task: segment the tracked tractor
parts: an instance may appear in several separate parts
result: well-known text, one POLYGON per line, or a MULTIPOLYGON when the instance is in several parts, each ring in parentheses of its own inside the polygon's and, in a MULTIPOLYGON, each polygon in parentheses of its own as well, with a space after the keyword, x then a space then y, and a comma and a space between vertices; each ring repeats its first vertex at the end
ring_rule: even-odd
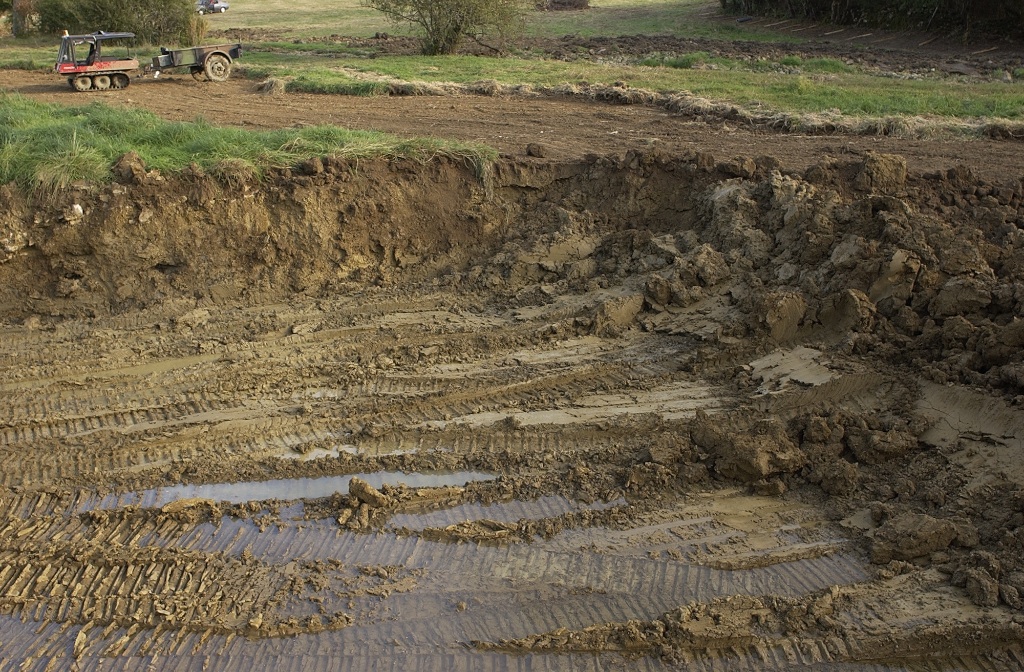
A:
POLYGON ((131 53, 130 43, 135 37, 134 33, 122 32, 100 32, 84 35, 70 35, 65 32, 62 38, 55 69, 57 73, 66 76, 70 86, 77 91, 120 89, 126 88, 131 83, 131 75, 139 69, 139 61, 131 53), (103 54, 104 49, 110 53, 116 46, 119 52, 123 47, 124 53, 117 55, 103 54))
POLYGON ((141 69, 139 60, 131 53, 131 42, 135 36, 133 32, 99 32, 83 35, 63 34, 55 68, 56 72, 65 77, 72 88, 78 91, 89 91, 126 88, 131 82, 132 77, 147 74, 157 77, 164 70, 187 69, 197 81, 223 82, 229 78, 233 63, 242 53, 242 45, 238 43, 196 46, 177 49, 160 48, 160 53, 152 58, 152 63, 141 69), (109 52, 115 48, 124 49, 123 56, 112 56, 103 53, 104 48, 109 52))

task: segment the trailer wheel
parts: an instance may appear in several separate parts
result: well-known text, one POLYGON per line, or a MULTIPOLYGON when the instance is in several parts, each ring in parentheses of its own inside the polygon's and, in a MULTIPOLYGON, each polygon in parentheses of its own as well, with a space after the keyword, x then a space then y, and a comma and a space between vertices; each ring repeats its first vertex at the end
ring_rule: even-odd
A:
POLYGON ((202 82, 207 81, 207 77, 205 72, 200 66, 196 66, 191 69, 191 74, 193 78, 197 81, 202 82))
POLYGON ((115 89, 123 89, 128 87, 131 81, 129 75, 122 73, 118 73, 111 76, 111 87, 115 89))
POLYGON ((111 78, 106 75, 99 75, 93 78, 93 87, 98 90, 106 90, 110 88, 111 84, 111 78))
POLYGON ((206 75, 209 80, 217 82, 225 81, 229 78, 231 67, 230 60, 222 54, 216 53, 208 56, 205 61, 204 66, 204 70, 206 75))
POLYGON ((92 81, 90 77, 86 77, 78 77, 73 80, 73 87, 78 91, 89 91, 92 87, 92 81))

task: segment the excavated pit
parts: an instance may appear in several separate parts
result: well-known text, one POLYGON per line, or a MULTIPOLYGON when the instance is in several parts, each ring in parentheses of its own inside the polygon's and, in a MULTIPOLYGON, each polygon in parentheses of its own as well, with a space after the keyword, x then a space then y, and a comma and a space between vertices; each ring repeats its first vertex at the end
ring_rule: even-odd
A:
POLYGON ((266 177, 158 174, 130 155, 117 162, 117 182, 31 197, 8 185, 0 193, 0 460, 0 666, 21 669, 541 670, 688 669, 1018 669, 1024 665, 1024 482, 1022 394, 1024 195, 1019 178, 987 183, 962 166, 927 175, 909 172, 901 156, 871 154, 794 171, 771 159, 633 153, 558 162, 504 158, 486 168, 444 157, 425 162, 316 160, 266 177))

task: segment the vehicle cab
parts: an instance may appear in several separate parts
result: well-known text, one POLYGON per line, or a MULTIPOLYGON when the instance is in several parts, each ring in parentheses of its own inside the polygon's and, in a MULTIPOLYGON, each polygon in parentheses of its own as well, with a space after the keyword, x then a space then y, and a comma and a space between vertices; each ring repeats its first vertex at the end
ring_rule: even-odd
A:
POLYGON ((130 43, 135 37, 135 33, 109 33, 101 31, 85 35, 70 35, 66 32, 62 37, 55 67, 56 72, 63 75, 72 75, 84 73, 134 70, 139 67, 139 62, 131 53, 130 43), (103 45, 107 44, 107 51, 111 52, 111 45, 121 44, 125 50, 123 54, 103 54, 103 45))

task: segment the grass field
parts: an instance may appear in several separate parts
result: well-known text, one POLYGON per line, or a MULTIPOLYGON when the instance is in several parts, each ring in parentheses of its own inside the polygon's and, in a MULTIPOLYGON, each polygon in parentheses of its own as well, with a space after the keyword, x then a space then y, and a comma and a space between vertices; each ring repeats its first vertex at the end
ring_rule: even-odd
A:
MULTIPOLYGON (((964 127, 994 120, 1018 120, 1024 117, 1024 86, 995 79, 930 76, 907 78, 867 70, 842 60, 827 58, 803 59, 777 48, 774 59, 727 58, 702 51, 564 60, 545 57, 541 52, 520 48, 495 57, 464 55, 434 57, 386 55, 365 44, 351 46, 336 36, 368 38, 381 31, 396 35, 413 35, 409 26, 395 26, 356 0, 327 3, 311 0, 233 0, 230 12, 208 17, 211 40, 242 35, 246 50, 237 70, 254 79, 276 78, 291 90, 340 95, 385 95, 397 84, 470 85, 481 82, 539 88, 624 83, 633 88, 663 94, 682 93, 767 114, 796 115, 825 114, 849 119, 902 118, 934 120, 937 126, 964 127)), ((5 142, 0 149, 0 180, 54 186, 101 175, 114 157, 130 148, 140 152, 148 165, 172 170, 193 161, 212 170, 229 158, 258 171, 266 166, 282 165, 321 153, 326 145, 355 156, 372 153, 420 155, 442 150, 479 158, 487 155, 485 148, 405 144, 376 134, 344 133, 344 137, 324 129, 270 133, 231 131, 201 124, 167 124, 147 115, 125 121, 98 104, 75 108, 72 115, 5 95, 0 103, 5 142)), ((715 0, 595 0, 590 10, 565 12, 530 12, 524 28, 526 37, 671 35, 678 37, 782 41, 780 35, 709 18, 719 10, 715 0)), ((27 38, 0 37, 0 68, 51 69, 58 41, 55 37, 39 36, 27 38)), ((157 45, 141 45, 138 50, 143 62, 156 51, 157 45)))
MULTIPOLYGON (((340 0, 328 3, 312 0, 233 0, 230 12, 207 17, 213 37, 238 29, 250 37, 239 70, 255 78, 277 77, 287 81, 292 90, 351 95, 374 95, 388 92, 387 81, 461 84, 484 80, 512 86, 553 87, 561 85, 625 83, 634 88, 663 93, 684 92, 712 100, 784 114, 898 115, 963 119, 994 118, 1015 120, 1024 117, 1024 86, 993 80, 937 77, 898 79, 853 67, 835 59, 803 59, 783 54, 776 59, 744 60, 716 57, 700 51, 602 60, 554 60, 524 50, 499 57, 462 56, 420 57, 379 55, 371 46, 352 47, 326 37, 340 35, 366 38, 382 31, 401 36, 414 34, 409 26, 391 24, 379 13, 360 4, 360 0, 340 0)), ((584 36, 661 35, 751 40, 781 40, 784 36, 754 27, 738 28, 734 22, 712 20, 720 5, 713 0, 595 0, 589 10, 561 12, 529 12, 524 30, 529 38, 554 38, 569 34, 584 36)), ((50 68, 55 50, 55 38, 0 39, 0 67, 50 68)))
POLYGON ((291 166, 309 158, 329 155, 347 159, 382 156, 424 159, 440 153, 460 157, 478 166, 497 155, 491 148, 436 140, 404 140, 373 131, 353 131, 331 126, 256 132, 233 128, 217 127, 201 121, 185 123, 168 122, 146 111, 115 108, 96 102, 72 107, 42 104, 17 95, 0 95, 0 183, 14 182, 29 188, 60 189, 80 180, 104 182, 111 178, 110 168, 117 158, 129 151, 138 153, 148 168, 174 172, 193 164, 212 173, 257 174, 268 168, 291 166))

